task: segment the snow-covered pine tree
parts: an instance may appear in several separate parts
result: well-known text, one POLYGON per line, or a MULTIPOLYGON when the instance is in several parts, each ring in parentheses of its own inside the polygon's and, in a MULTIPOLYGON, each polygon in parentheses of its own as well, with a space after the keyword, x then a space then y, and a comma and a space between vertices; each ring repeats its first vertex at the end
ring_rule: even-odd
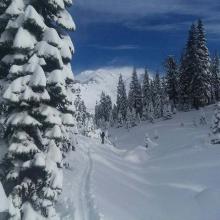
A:
MULTIPOLYGON (((7 71, 5 68, 5 66, 1 61, 0 63, 0 136, 2 137, 4 136, 5 128, 4 120, 7 113, 7 107, 6 107, 4 99, 2 98, 4 93, 4 91, 8 84, 7 80, 5 79, 7 71)), ((11 1, 12 0, 2 0, 0 3, 0 45, 1 43, 0 50, 0 60, 4 57, 7 52, 8 49, 10 49, 10 45, 6 44, 2 44, 1 42, 3 42, 6 36, 2 35, 10 18, 5 14, 5 10, 6 10, 11 1)))
POLYGON ((172 111, 170 101, 168 96, 164 99, 163 104, 163 118, 166 120, 171 119, 173 114, 172 115, 172 111))
POLYGON ((137 125, 136 120, 136 114, 135 109, 130 110, 130 108, 128 108, 127 111, 127 119, 126 124, 127 128, 129 128, 133 127, 137 125))
POLYGON ((154 117, 155 119, 154 114, 154 108, 152 100, 148 105, 148 118, 151 123, 154 123, 154 117))
POLYGON ((79 88, 77 91, 76 98, 74 102, 75 108, 75 116, 77 124, 77 128, 78 128, 80 133, 84 134, 84 132, 86 128, 86 122, 89 117, 90 117, 88 112, 87 111, 85 104, 81 97, 81 92, 79 88))
POLYGON ((197 29, 194 24, 193 24, 190 29, 188 38, 185 49, 181 57, 180 72, 180 81, 179 79, 180 85, 180 99, 181 109, 185 110, 185 111, 190 109, 192 101, 192 81, 197 70, 198 63, 197 46, 197 29))
POLYGON ((159 118, 162 117, 163 108, 162 104, 161 89, 161 83, 159 73, 157 73, 154 80, 154 89, 153 93, 154 99, 154 116, 155 118, 159 118))
POLYGON ((100 98, 100 102, 98 103, 96 103, 95 112, 95 117, 96 125, 100 127, 101 126, 104 124, 109 123, 110 121, 111 116, 112 112, 112 102, 110 96, 105 94, 106 93, 102 92, 100 98))
POLYGON ((123 127, 124 123, 124 120, 122 114, 119 112, 118 114, 117 125, 118 128, 123 127))
POLYGON ((149 75, 147 69, 145 69, 145 73, 144 75, 142 88, 143 98, 143 116, 144 120, 150 119, 148 118, 149 112, 149 103, 152 102, 152 97, 150 88, 150 84, 149 75))
POLYGON ((164 104, 165 106, 167 102, 167 98, 169 98, 167 91, 167 82, 166 77, 162 76, 160 82, 161 80, 161 97, 162 107, 162 111, 161 115, 163 116, 164 110, 164 104))
POLYGON ((114 104, 113 107, 112 111, 112 115, 113 125, 116 125, 118 118, 118 110, 116 104, 114 104))
POLYGON ((4 98, 8 108, 8 116, 6 120, 6 129, 5 140, 8 146, 8 152, 4 158, 5 174, 4 185, 9 197, 9 219, 18 220, 41 219, 41 217, 47 219, 58 219, 55 209, 55 204, 62 189, 62 172, 63 160, 66 150, 70 149, 70 144, 68 134, 68 129, 76 124, 73 115, 74 108, 72 101, 73 95, 69 85, 73 80, 73 75, 71 69, 70 63, 74 49, 72 42, 66 31, 75 30, 75 25, 67 9, 71 4, 71 1, 63 0, 44 1, 28 0, 12 0, 3 2, 7 2, 5 11, 3 15, 8 21, 0 37, 0 52, 3 47, 3 54, 0 62, 4 69, 0 73, 7 77, 9 84, 4 94, 4 98))
POLYGON ((123 122, 124 121, 126 121, 127 108, 128 106, 127 101, 127 97, 125 85, 121 74, 119 77, 119 78, 117 90, 117 98, 116 102, 118 113, 119 114, 121 114, 123 122))
POLYGON ((203 24, 201 20, 198 20, 197 31, 197 40, 196 53, 198 62, 197 63, 196 69, 193 75, 192 84, 192 88, 193 106, 198 109, 200 107, 210 103, 211 97, 211 93, 210 88, 211 88, 210 84, 211 84, 210 63, 209 51, 206 45, 207 44, 205 36, 205 32, 203 24))
POLYGON ((165 63, 166 79, 166 90, 170 100, 173 104, 176 108, 177 107, 178 101, 178 66, 173 56, 169 56, 166 60, 165 63))
POLYGON ((95 109, 94 119, 96 126, 99 126, 99 122, 100 116, 101 112, 100 114, 100 104, 99 106, 98 102, 96 102, 95 109))
POLYGON ((134 68, 132 75, 131 83, 130 84, 130 88, 128 96, 128 105, 131 111, 134 109, 137 116, 138 114, 142 117, 143 106, 142 103, 142 95, 141 84, 139 82, 136 69, 134 68))
POLYGON ((213 103, 220 100, 220 59, 218 53, 215 53, 211 61, 211 98, 213 103))
POLYGON ((108 95, 106 95, 105 98, 105 102, 103 103, 104 105, 103 104, 104 115, 105 121, 110 122, 111 115, 112 111, 112 104, 111 97, 108 95))
POLYGON ((220 144, 220 102, 218 102, 216 106, 216 107, 213 118, 212 127, 211 126, 212 130, 212 134, 211 143, 214 144, 220 144))

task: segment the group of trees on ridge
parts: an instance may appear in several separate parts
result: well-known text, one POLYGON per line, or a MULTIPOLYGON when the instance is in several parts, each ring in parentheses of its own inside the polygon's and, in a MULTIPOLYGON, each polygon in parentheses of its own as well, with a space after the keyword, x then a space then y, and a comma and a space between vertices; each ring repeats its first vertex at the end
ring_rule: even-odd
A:
POLYGON ((216 102, 220 100, 220 68, 219 57, 217 53, 215 53, 211 60, 207 46, 204 27, 202 21, 198 20, 196 24, 192 24, 184 50, 178 63, 173 56, 168 56, 164 63, 165 76, 160 76, 158 72, 153 79, 149 76, 147 69, 146 69, 141 83, 135 68, 132 74, 129 90, 127 93, 125 84, 121 75, 120 74, 117 89, 117 101, 112 107, 111 98, 103 92, 100 99, 100 102, 96 104, 95 113, 95 121, 97 125, 101 127, 107 123, 118 126, 134 126, 139 120, 149 120, 153 122, 154 119, 162 117, 166 119, 171 118, 173 113, 175 113, 177 109, 180 110, 187 111, 193 108, 197 109, 216 102))

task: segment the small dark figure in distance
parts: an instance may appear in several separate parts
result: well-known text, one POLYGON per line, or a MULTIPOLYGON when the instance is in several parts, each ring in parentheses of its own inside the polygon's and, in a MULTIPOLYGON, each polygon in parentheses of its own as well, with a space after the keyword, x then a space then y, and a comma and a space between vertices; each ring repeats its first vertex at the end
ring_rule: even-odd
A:
POLYGON ((102 145, 103 143, 104 145, 105 135, 104 131, 100 133, 101 141, 102 145))

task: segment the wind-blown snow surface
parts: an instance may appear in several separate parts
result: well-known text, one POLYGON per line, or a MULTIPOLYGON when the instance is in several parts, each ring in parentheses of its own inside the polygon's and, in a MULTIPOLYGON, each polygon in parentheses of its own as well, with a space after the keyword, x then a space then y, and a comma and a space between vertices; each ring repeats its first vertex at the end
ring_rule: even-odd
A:
POLYGON ((154 124, 144 123, 139 126, 128 131, 124 129, 118 129, 110 131, 111 135, 111 139, 115 146, 109 143, 104 145, 100 145, 100 140, 79 137, 79 147, 77 151, 69 155, 71 169, 65 171, 64 191, 58 208, 62 211, 62 217, 66 220, 187 220, 220 220, 220 177, 219 173, 220 167, 220 145, 213 145, 209 144, 209 133, 210 121, 213 110, 213 106, 206 108, 206 113, 208 120, 208 125, 202 126, 199 123, 199 111, 194 111, 186 113, 178 113, 172 120, 164 121, 159 121, 154 124), (146 131, 155 143, 154 147, 147 150, 143 146, 144 138, 146 131), (154 139, 155 133, 158 133, 159 139, 154 139))
MULTIPOLYGON (((85 102, 86 106, 90 112, 94 112, 94 108, 96 103, 99 99, 102 91, 111 96, 113 103, 117 102, 116 101, 117 88, 118 80, 121 73, 122 75, 126 85, 127 89, 128 90, 131 79, 131 76, 133 71, 133 67, 109 68, 111 67, 108 68, 104 68, 92 71, 85 71, 76 76, 76 79, 80 81, 81 82, 76 85, 77 86, 81 89, 82 98, 85 102)), ((144 69, 137 69, 137 74, 141 80, 144 74, 144 69)))

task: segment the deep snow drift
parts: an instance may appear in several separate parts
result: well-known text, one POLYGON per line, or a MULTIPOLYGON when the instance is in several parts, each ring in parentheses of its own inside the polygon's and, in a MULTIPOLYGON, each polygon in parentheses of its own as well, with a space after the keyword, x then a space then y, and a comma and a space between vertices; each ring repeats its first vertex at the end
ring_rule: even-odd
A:
POLYGON ((162 220, 220 220, 220 177, 219 173, 220 167, 220 145, 213 145, 209 144, 210 121, 214 106, 209 106, 206 110, 208 124, 204 126, 199 124, 200 111, 195 111, 184 113, 178 113, 172 120, 164 121, 159 121, 154 124, 144 122, 139 126, 129 130, 123 129, 112 129, 110 140, 116 147, 109 143, 104 145, 100 145, 100 140, 83 137, 79 137, 79 150, 69 155, 70 161, 70 170, 65 171, 64 191, 59 205, 59 209, 62 213, 62 218, 66 220, 162 220), (144 146, 144 138, 146 131, 154 143, 157 143, 153 147, 146 150, 144 146))

